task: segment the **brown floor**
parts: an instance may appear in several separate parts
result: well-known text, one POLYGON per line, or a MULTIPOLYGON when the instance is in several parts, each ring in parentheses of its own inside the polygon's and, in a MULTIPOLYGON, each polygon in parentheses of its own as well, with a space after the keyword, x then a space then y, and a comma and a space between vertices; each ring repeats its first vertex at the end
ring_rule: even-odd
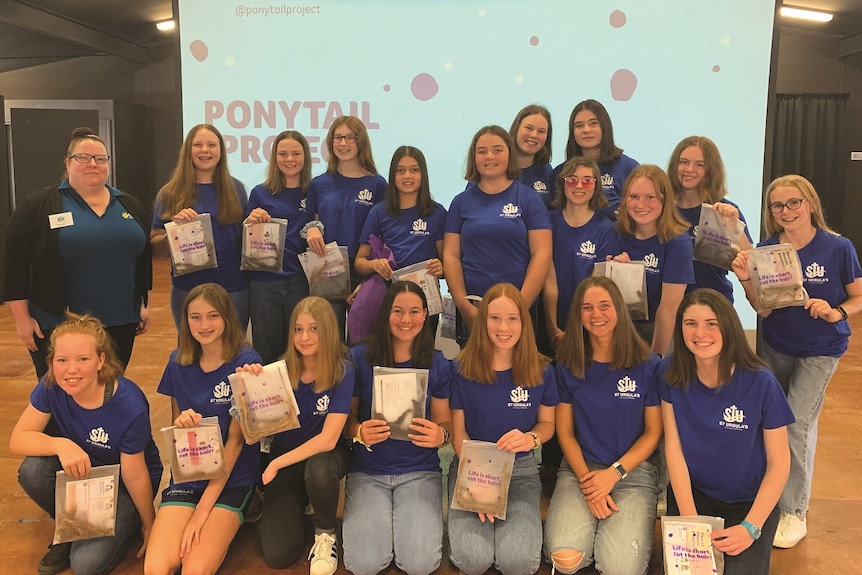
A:
MULTIPOLYGON (((857 337, 851 339, 850 351, 843 359, 830 385, 820 425, 819 449, 809 519, 809 536, 793 549, 773 551, 771 575, 822 574, 862 574, 862 561, 851 545, 862 543, 862 452, 857 441, 862 441, 862 398, 855 386, 862 376, 862 341, 857 337)), ((0 573, 12 575, 33 573, 53 534, 53 522, 25 496, 16 481, 19 458, 10 455, 6 438, 26 405, 35 377, 28 354, 18 339, 8 307, 2 305, 0 312, 0 388, 8 391, 7 400, 0 403, 0 424, 3 439, 0 443, 0 501, 0 573)), ((146 393, 151 402, 151 412, 154 430, 169 424, 169 404, 165 398, 156 394, 155 389, 169 353, 175 345, 175 334, 168 307, 169 282, 166 261, 157 261, 156 266, 156 283, 151 302, 153 321, 150 331, 137 340, 128 374, 146 393)), ((284 572, 268 568, 262 559, 255 525, 242 526, 220 573, 257 575, 284 572)), ((121 575, 142 573, 142 563, 130 551, 124 561, 113 573, 121 575)), ((659 552, 653 551, 650 574, 661 574, 659 552)), ((303 575, 308 573, 308 563, 304 560, 286 572, 303 575)), ((457 573, 445 557, 438 574, 448 575, 457 573)), ((862 329, 862 316, 851 320, 857 330, 862 329)), ((551 485, 546 485, 543 506, 547 505, 551 485)), ((548 575, 550 568, 544 564, 539 573, 548 575)), ((343 575, 348 572, 341 565, 336 575, 343 575)), ((391 566, 385 573, 400 573, 391 566)))

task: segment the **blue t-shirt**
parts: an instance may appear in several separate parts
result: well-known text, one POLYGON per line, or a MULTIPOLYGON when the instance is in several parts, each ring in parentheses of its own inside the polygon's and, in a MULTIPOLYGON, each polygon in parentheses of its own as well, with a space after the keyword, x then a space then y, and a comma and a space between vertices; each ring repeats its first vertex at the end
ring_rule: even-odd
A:
MULTIPOLYGON (((420 471, 429 471, 440 472, 440 463, 437 449, 420 447, 409 441, 388 439, 373 446, 370 452, 361 448, 355 449, 350 471, 376 475, 396 475, 420 471)), ((351 349, 350 357, 356 366, 357 377, 353 394, 359 398, 358 418, 360 422, 371 419, 371 409, 373 389, 373 367, 366 357, 367 344, 359 344, 351 349)), ((425 408, 425 418, 430 420, 431 408, 431 398, 448 399, 450 395, 451 377, 451 363, 438 351, 434 351, 432 365, 429 369, 428 389, 425 408)), ((397 363, 392 367, 401 368, 409 368, 413 365, 409 362, 397 363)))
POLYGON ((252 189, 246 210, 246 218, 254 208, 263 208, 272 218, 282 218, 288 221, 283 258, 283 272, 250 271, 250 281, 257 282, 273 281, 288 276, 299 273, 304 273, 298 259, 297 255, 306 251, 307 243, 300 235, 302 228, 313 219, 313 213, 307 209, 307 198, 300 188, 283 188, 280 193, 273 195, 264 188, 262 183, 252 189))
POLYGON ((437 242, 443 240, 443 231, 447 212, 440 203, 434 202, 436 208, 434 212, 424 217, 419 217, 417 207, 401 210, 401 216, 392 216, 387 213, 385 203, 376 204, 370 211, 360 234, 360 244, 369 246, 369 236, 373 234, 382 240, 391 249, 397 268, 440 257, 437 251, 437 242))
MULTIPOLYGON (((620 158, 614 162, 598 164, 601 174, 601 179, 603 191, 609 205, 604 208, 599 212, 612 221, 616 221, 616 217, 615 212, 620 208, 623 187, 626 180, 633 169, 639 165, 637 161, 621 153, 620 158)), ((565 163, 564 161, 554 169, 552 181, 555 181, 565 163)))
MULTIPOLYGON (((729 270, 695 260, 693 264, 695 281, 687 287, 687 292, 700 288, 710 288, 716 290, 733 303, 733 286, 727 277, 729 270)), ((676 208, 680 216, 690 224, 689 234, 693 247, 700 219, 702 206, 696 206, 691 208, 676 208)), ((722 198, 721 202, 734 206, 739 210, 738 206, 732 202, 722 198)), ((744 232, 749 241, 752 241, 747 226, 744 232)), ((744 215, 739 211, 739 219, 746 224, 744 215)))
POLYGON ((555 179, 553 176, 554 171, 550 163, 543 165, 533 164, 521 170, 518 180, 527 187, 534 190, 542 200, 547 209, 551 210, 550 206, 555 194, 555 179))
MULTIPOLYGON (((235 224, 223 224, 218 221, 219 210, 215 185, 210 184, 196 184, 196 196, 194 205, 190 206, 199 214, 206 213, 210 214, 218 267, 197 271, 176 277, 172 275, 172 285, 178 289, 187 292, 198 285, 205 283, 217 283, 230 293, 248 289, 248 273, 240 269, 241 261, 241 245, 243 229, 242 220, 235 224)), ((163 204, 157 197, 153 218, 153 228, 164 229, 167 220, 161 218, 163 204)), ((244 212, 247 205, 246 191, 242 183, 235 179, 233 181, 244 212)))
POLYGON ((633 236, 621 236, 620 245, 622 252, 627 252, 632 261, 643 260, 645 264, 649 319, 654 322, 657 309, 660 303, 663 283, 674 284, 690 284, 694 282, 693 259, 693 248, 687 232, 671 239, 665 243, 661 243, 656 235, 644 240, 637 239, 633 236))
POLYGON ((654 375, 660 361, 657 355, 651 354, 648 360, 630 369, 610 370, 610 364, 594 362, 587 368, 583 379, 575 377, 566 367, 556 364, 556 373, 560 402, 572 404, 574 419, 575 437, 582 450, 585 460, 609 466, 626 453, 645 430, 644 411, 646 407, 659 406, 660 402, 654 375))
MULTIPOLYGON (((232 360, 224 363, 214 371, 205 373, 197 362, 187 366, 180 365, 176 360, 177 351, 172 352, 157 389, 158 393, 175 398, 180 411, 191 409, 205 417, 217 416, 222 434, 222 440, 226 442, 232 417, 229 413, 231 390, 227 377, 244 364, 261 363, 260 356, 253 349, 245 348, 232 360)), ((258 444, 249 445, 243 442, 242 448, 225 488, 247 487, 256 483, 260 476, 260 453, 258 444)), ((204 491, 209 481, 199 481, 182 483, 183 487, 195 491, 204 491)))
POLYGON ((346 362, 344 377, 339 383, 332 387, 319 393, 314 391, 314 382, 305 382, 299 381, 294 393, 299 411, 300 428, 279 433, 273 436, 273 442, 289 451, 295 449, 322 432, 327 415, 331 413, 340 414, 350 414, 355 375, 353 366, 346 362))
POLYGON ((363 226, 372 207, 383 200, 387 186, 386 180, 378 174, 369 175, 356 178, 348 178, 337 172, 321 174, 313 179, 309 187, 307 209, 313 214, 317 214, 319 219, 324 225, 324 239, 327 244, 335 240, 338 245, 347 247, 350 261, 354 261, 358 250, 360 236, 363 226))
POLYGON ((467 295, 483 296, 490 287, 500 282, 508 282, 521 289, 530 260, 528 231, 551 228, 547 210, 535 191, 516 181, 505 190, 496 194, 488 194, 482 191, 477 184, 471 183, 464 192, 457 195, 453 200, 446 218, 445 233, 459 234, 461 243, 461 262, 467 295))
MULTIPOLYGON (((782 354, 797 357, 813 357, 817 356, 840 357, 846 352, 851 331, 848 320, 842 320, 835 323, 812 318, 807 310, 800 306, 793 306, 772 311, 763 321, 763 339, 775 350, 782 354)), ((849 298, 845 288, 862 275, 857 254, 853 243, 845 237, 832 234, 818 229, 813 239, 798 252, 803 272, 803 285, 811 298, 823 299, 833 306, 841 305, 849 298)), ((757 246, 778 245, 778 236, 773 236, 761 242, 757 246)))
POLYGON ((754 500, 766 472, 766 454, 763 435, 763 429, 775 429, 792 424, 795 420, 779 382, 766 368, 755 371, 736 369, 728 383, 717 389, 708 388, 698 380, 690 383, 687 391, 669 386, 663 377, 670 360, 669 356, 662 363, 657 373, 659 393, 662 400, 673 405, 675 420, 692 486, 712 498, 727 503, 750 502, 754 500))
POLYGON ((564 331, 575 291, 582 280, 592 275, 594 263, 598 261, 605 261, 607 256, 617 256, 620 252, 620 240, 612 222, 597 212, 587 223, 578 227, 568 225, 561 210, 555 210, 549 213, 553 230, 553 259, 558 287, 557 324, 564 331))
MULTIPOLYGON (((495 443, 506 433, 515 428, 526 433, 535 426, 540 405, 554 407, 559 401, 553 366, 549 364, 545 367, 542 378, 542 383, 533 387, 522 387, 513 381, 512 369, 496 372, 496 381, 489 384, 482 384, 466 378, 459 373, 457 360, 453 364, 453 375, 450 404, 452 409, 463 410, 467 435, 471 439, 495 443)), ((526 457, 530 452, 519 452, 516 457, 526 457)))
POLYGON ((163 468, 152 434, 148 402, 142 390, 133 382, 123 376, 118 376, 113 396, 101 406, 94 409, 83 408, 58 385, 46 386, 42 379, 30 394, 30 403, 38 412, 51 414, 56 422, 60 436, 71 440, 88 454, 92 467, 119 464, 121 454, 133 455, 143 453, 153 486, 157 488, 160 482, 163 468))

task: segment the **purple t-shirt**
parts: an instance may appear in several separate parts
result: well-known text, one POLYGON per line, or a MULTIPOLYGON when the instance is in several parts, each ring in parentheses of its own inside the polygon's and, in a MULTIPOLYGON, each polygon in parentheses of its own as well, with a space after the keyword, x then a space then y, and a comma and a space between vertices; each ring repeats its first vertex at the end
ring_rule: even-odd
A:
POLYGON ((289 451, 296 448, 322 432, 327 414, 331 413, 346 414, 350 413, 352 395, 355 375, 353 366, 349 363, 345 363, 345 374, 342 380, 332 388, 318 393, 314 391, 314 382, 299 382, 297 387, 294 391, 300 413, 299 417, 300 427, 276 434, 273 439, 275 443, 289 451))
MULTIPOLYGON (((419 447, 408 441, 389 439, 373 446, 371 452, 361 448, 355 449, 350 471, 376 475, 396 475, 419 471, 431 471, 440 472, 440 464, 437 449, 419 447)), ((355 364, 357 376, 353 395, 359 398, 358 420, 363 421, 370 419, 373 388, 373 367, 366 357, 367 344, 359 344, 351 349, 350 357, 355 364)), ((425 418, 430 420, 431 408, 431 398, 448 399, 450 395, 451 379, 451 363, 438 351, 434 351, 432 366, 429 369, 428 390, 425 408, 425 418)), ((411 362, 397 363, 392 367, 401 368, 413 367, 411 362)))
MULTIPOLYGON (((183 366, 176 361, 177 351, 172 352, 157 389, 158 393, 174 398, 180 410, 192 409, 204 417, 217 416, 222 434, 222 440, 226 442, 232 417, 229 413, 232 390, 227 377, 244 364, 261 363, 260 356, 253 349, 245 348, 233 360, 225 362, 215 370, 207 373, 202 370, 199 363, 183 366)), ((256 484, 260 475, 260 453, 258 444, 249 445, 244 443, 225 488, 246 487, 256 484)), ((209 481, 183 482, 182 487, 195 491, 204 491, 209 481)))
MULTIPOLYGON (((450 403, 452 409, 463 410, 467 434, 470 439, 496 443, 504 434, 515 428, 527 433, 535 426, 540 405, 554 407, 559 401, 554 371, 550 364, 545 367, 541 384, 533 387, 522 387, 513 381, 512 369, 496 372, 496 381, 489 384, 482 384, 466 378, 458 372, 458 361, 453 364, 452 393, 450 403)), ((529 452, 520 452, 515 457, 526 457, 529 452)))
MULTIPOLYGON (((851 331, 847 319, 833 323, 820 319, 813 319, 807 310, 799 305, 772 311, 763 321, 763 338, 770 346, 780 353, 796 357, 812 357, 817 356, 840 357, 846 352, 851 331)), ((833 306, 841 305, 849 298, 845 288, 862 275, 857 254, 853 243, 845 237, 818 230, 812 240, 798 252, 803 272, 803 285, 811 298, 823 299, 833 306)), ((760 242, 757 246, 774 245, 779 243, 776 235, 760 242)))
POLYGON ((677 284, 690 284, 694 282, 693 259, 693 248, 687 232, 664 243, 659 242, 658 234, 642 241, 632 236, 621 236, 620 241, 621 252, 627 252, 632 261, 641 260, 645 262, 645 271, 647 291, 649 319, 654 321, 656 312, 661 300, 662 288, 662 283, 677 284))
POLYGON ((521 289, 530 260, 529 230, 551 229, 547 210, 535 191, 516 181, 505 190, 496 194, 486 194, 474 182, 453 199, 446 219, 445 232, 459 234, 461 243, 461 260, 467 295, 483 296, 490 287, 500 282, 508 282, 521 289))
POLYGON ((594 362, 587 368, 583 379, 575 377, 566 367, 556 364, 556 373, 560 402, 572 404, 575 426, 575 437, 582 450, 585 460, 609 466, 626 453, 645 430, 643 409, 660 404, 654 373, 659 363, 658 355, 651 354, 648 360, 630 369, 611 370, 609 364, 594 362))
POLYGON ((764 368, 756 371, 736 369, 728 383, 717 389, 708 388, 698 380, 690 383, 687 391, 669 386, 663 376, 670 361, 670 357, 664 359, 657 373, 659 393, 663 401, 673 405, 675 420, 692 486, 712 498, 726 503, 749 502, 754 500, 766 471, 766 453, 763 435, 763 429, 775 429, 792 424, 795 420, 779 382, 769 370, 764 368))

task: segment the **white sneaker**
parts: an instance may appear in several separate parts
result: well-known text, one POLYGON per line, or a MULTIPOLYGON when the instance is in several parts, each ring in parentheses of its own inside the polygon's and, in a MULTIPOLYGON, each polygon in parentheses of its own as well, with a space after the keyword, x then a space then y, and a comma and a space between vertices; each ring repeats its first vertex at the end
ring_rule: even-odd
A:
POLYGON ((337 546, 335 536, 331 534, 322 533, 315 535, 315 541, 311 549, 308 557, 310 561, 310 575, 332 575, 336 572, 338 564, 337 553, 337 546))
POLYGON ((797 543, 807 535, 807 522, 803 519, 801 519, 794 514, 786 514, 782 513, 779 522, 772 546, 786 549, 794 547, 797 543))

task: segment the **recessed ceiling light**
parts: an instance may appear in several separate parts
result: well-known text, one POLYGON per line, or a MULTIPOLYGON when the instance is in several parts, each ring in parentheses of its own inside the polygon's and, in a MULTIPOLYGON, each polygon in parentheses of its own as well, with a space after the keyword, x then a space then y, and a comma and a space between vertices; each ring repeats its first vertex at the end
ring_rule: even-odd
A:
POLYGON ((172 19, 161 21, 156 23, 156 28, 159 30, 164 32, 172 30, 175 28, 175 23, 172 19))
POLYGON ((789 18, 800 19, 824 23, 832 20, 834 15, 830 13, 786 6, 782 6, 780 9, 780 14, 784 17, 789 18))

